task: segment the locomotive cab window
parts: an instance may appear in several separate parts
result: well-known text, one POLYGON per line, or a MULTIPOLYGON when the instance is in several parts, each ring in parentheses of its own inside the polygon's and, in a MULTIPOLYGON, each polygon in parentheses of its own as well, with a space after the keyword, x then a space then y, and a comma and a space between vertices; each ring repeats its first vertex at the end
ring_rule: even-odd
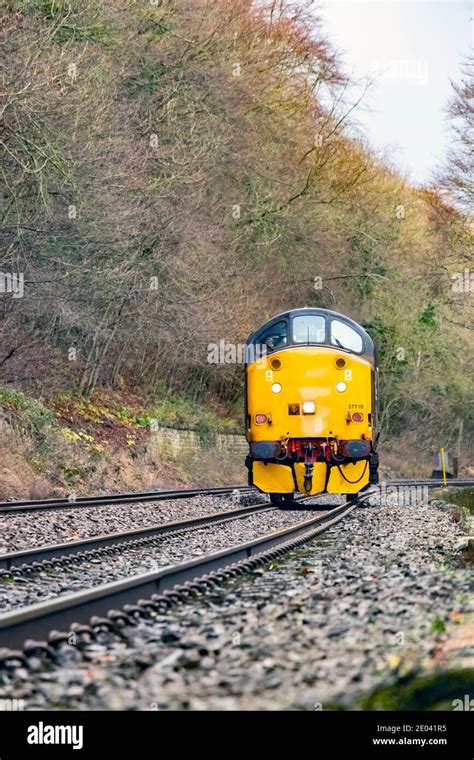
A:
POLYGON ((302 315, 293 317, 292 332, 293 343, 298 344, 302 344, 325 343, 326 321, 323 316, 315 315, 302 315))
POLYGON ((361 353, 363 345, 363 341, 361 335, 348 325, 338 320, 332 320, 331 325, 331 343, 347 350, 357 353, 361 353))
POLYGON ((286 321, 280 321, 265 330, 258 338, 258 343, 262 346, 264 351, 273 352, 288 345, 288 327, 286 321))

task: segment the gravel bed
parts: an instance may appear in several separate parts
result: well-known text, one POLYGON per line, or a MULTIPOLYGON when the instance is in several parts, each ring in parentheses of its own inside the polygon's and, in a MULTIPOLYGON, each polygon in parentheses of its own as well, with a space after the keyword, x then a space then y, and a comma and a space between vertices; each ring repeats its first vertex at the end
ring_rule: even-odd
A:
POLYGON ((64 594, 83 590, 130 576, 155 570, 209 553, 230 546, 244 542, 281 528, 298 523, 318 514, 310 510, 273 510, 232 519, 224 523, 206 525, 197 529, 188 529, 175 536, 160 535, 158 547, 154 545, 125 548, 114 554, 86 559, 78 565, 45 569, 26 576, 15 576, 13 580, 0 581, 0 612, 46 600, 64 594))
POLYGON ((398 506, 393 498, 381 507, 360 508, 325 534, 274 564, 175 608, 167 614, 123 631, 122 637, 103 632, 98 640, 64 649, 60 662, 46 668, 40 660, 32 661, 33 673, 22 668, 2 677, 1 696, 25 699, 25 709, 194 709, 198 710, 243 709, 325 709, 336 704, 357 708, 360 696, 379 686, 388 684, 427 659, 447 634, 440 632, 458 612, 464 611, 468 604, 469 568, 453 565, 450 559, 465 530, 451 518, 451 512, 434 506, 398 506))
POLYGON ((186 499, 128 504, 93 506, 79 506, 36 512, 15 513, 0 515, 0 554, 26 549, 37 546, 58 543, 110 533, 119 532, 206 515, 211 513, 229 511, 241 506, 265 502, 265 496, 259 493, 240 496, 236 494, 223 497, 204 495, 186 499))

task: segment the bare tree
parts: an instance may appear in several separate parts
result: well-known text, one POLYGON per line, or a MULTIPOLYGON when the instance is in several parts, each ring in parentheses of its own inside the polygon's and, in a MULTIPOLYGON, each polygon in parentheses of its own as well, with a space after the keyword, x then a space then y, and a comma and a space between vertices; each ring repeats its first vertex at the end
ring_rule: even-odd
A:
POLYGON ((443 189, 471 213, 474 208, 474 56, 472 53, 467 59, 462 69, 461 82, 452 82, 453 96, 446 111, 450 121, 452 136, 451 146, 448 151, 446 166, 438 175, 438 181, 443 189))

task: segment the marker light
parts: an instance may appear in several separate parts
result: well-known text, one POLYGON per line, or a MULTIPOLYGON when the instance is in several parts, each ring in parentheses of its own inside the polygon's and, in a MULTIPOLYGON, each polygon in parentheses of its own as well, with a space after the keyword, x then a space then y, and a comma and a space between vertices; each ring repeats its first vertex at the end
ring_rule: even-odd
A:
POLYGON ((279 383, 273 383, 272 386, 272 390, 274 393, 278 393, 281 392, 282 388, 281 384, 279 383))
POLYGON ((257 424, 262 424, 266 422, 267 422, 267 417, 265 414, 261 413, 257 414, 256 413, 255 420, 257 424))
POLYGON ((347 388, 347 387, 346 383, 341 381, 336 384, 336 390, 339 392, 344 392, 347 388))
POLYGON ((315 402, 311 401, 304 401, 302 405, 302 408, 303 414, 314 414, 315 412, 315 402))
POLYGON ((363 414, 361 413, 355 412, 357 413, 352 414, 352 420, 355 422, 362 422, 363 420, 363 414))

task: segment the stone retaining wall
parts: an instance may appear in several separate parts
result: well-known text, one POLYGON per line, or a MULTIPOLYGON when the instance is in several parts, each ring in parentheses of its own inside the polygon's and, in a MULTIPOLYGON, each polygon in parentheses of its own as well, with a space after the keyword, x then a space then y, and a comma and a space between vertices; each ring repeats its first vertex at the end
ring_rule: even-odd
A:
POLYGON ((194 431, 161 427, 152 431, 152 438, 157 449, 161 453, 169 456, 176 457, 183 454, 190 453, 196 454, 205 449, 216 448, 231 454, 237 454, 241 456, 245 456, 248 450, 248 445, 244 436, 235 434, 224 434, 218 433, 206 440, 200 437, 198 433, 194 431))

